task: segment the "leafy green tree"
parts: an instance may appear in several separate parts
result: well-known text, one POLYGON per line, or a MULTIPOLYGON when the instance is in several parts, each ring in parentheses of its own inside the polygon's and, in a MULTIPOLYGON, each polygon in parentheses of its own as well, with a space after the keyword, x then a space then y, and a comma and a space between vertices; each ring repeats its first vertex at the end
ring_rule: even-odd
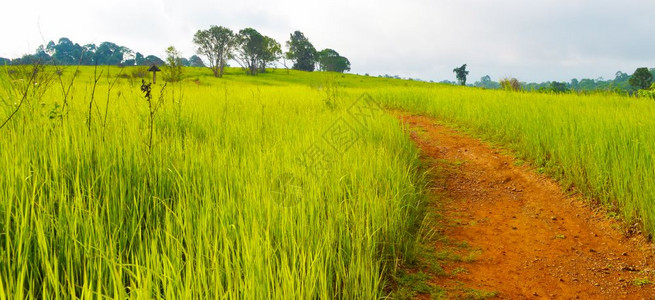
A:
POLYGON ((135 58, 136 56, 134 52, 130 50, 129 52, 125 54, 123 58, 123 62, 119 65, 122 67, 127 66, 135 66, 136 64, 136 60, 135 58))
POLYGON ((20 58, 12 60, 12 65, 41 65, 49 63, 52 61, 52 57, 48 54, 44 46, 40 46, 36 51, 35 54, 28 54, 24 55, 20 58))
POLYGON ((241 30, 240 30, 235 39, 235 55, 232 57, 251 75, 255 75, 259 72, 265 72, 267 65, 278 60, 282 53, 280 44, 272 38, 261 34, 254 29, 250 28, 246 28, 241 30))
POLYGON ((453 71, 456 75, 457 80, 460 85, 466 85, 466 78, 469 73, 470 72, 466 70, 467 64, 465 64, 461 66, 461 67, 453 69, 453 71))
POLYGON ((584 78, 580 80, 578 86, 580 90, 589 90, 589 91, 597 89, 596 88, 596 84, 594 80, 592 79, 586 78, 584 78))
POLYGON ((260 61, 260 72, 265 73, 267 65, 277 61, 281 58, 282 54, 282 49, 280 44, 274 39, 268 36, 264 36, 263 43, 263 50, 261 54, 260 61))
POLYGON ((628 83, 636 89, 649 89, 651 85, 653 77, 653 76, 648 69, 649 68, 641 67, 643 68, 638 68, 630 78, 628 83))
POLYGON ((94 57, 95 57, 96 45, 87 45, 83 47, 76 43, 74 43, 69 39, 65 37, 60 38, 56 44, 52 41, 48 42, 46 46, 42 46, 36 51, 46 53, 52 57, 52 63, 60 65, 75 65, 79 64, 84 65, 91 65, 95 63, 94 57))
POLYGON ((305 37, 303 33, 299 31, 295 31, 294 33, 290 35, 290 40, 285 43, 288 49, 286 54, 286 58, 294 62, 292 69, 307 71, 314 71, 315 67, 317 52, 316 54, 316 50, 309 40, 305 37))
POLYGON ((235 39, 235 53, 234 58, 246 71, 250 75, 256 75, 259 69, 259 65, 264 51, 264 36, 254 29, 252 28, 247 28, 240 30, 235 39))
POLYGON ((319 68, 323 71, 339 72, 342 73, 350 70, 350 63, 348 59, 340 55, 334 50, 328 48, 318 52, 318 58, 319 68))
POLYGON ((120 46, 110 42, 102 42, 97 48, 95 52, 96 61, 98 65, 118 65, 123 62, 123 58, 125 54, 126 54, 132 51, 125 47, 120 46))
POLYGON ((183 73, 183 67, 180 52, 176 50, 173 46, 169 46, 166 51, 167 55, 166 62, 166 66, 164 69, 164 75, 165 80, 172 82, 176 82, 180 81, 183 73))
POLYGON ((558 82, 554 81, 550 83, 550 90, 556 93, 564 93, 569 91, 567 84, 564 82, 558 82))
POLYGON ((98 47, 94 44, 87 44, 83 46, 82 45, 82 49, 83 55, 81 59, 81 64, 84 65, 94 65, 95 63, 95 53, 98 47))
POLYGON ((621 71, 617 71, 615 74, 615 82, 620 82, 629 81, 630 77, 631 76, 621 71))
POLYGON ((494 82, 489 75, 488 75, 481 77, 480 81, 474 83, 474 86, 489 89, 498 89, 500 88, 500 84, 498 82, 494 82))
POLYGON ((75 65, 79 64, 84 65, 107 65, 130 66, 138 65, 143 66, 154 64, 161 65, 166 64, 161 59, 153 55, 146 57, 139 52, 135 53, 130 49, 111 42, 105 42, 97 46, 94 44, 88 44, 81 46, 65 37, 61 37, 57 43, 51 41, 44 45, 39 46, 34 54, 26 55, 20 58, 12 60, 10 64, 31 64, 35 63, 46 64, 69 65, 75 65))
POLYGON ((652 83, 649 89, 641 89, 638 91, 637 92, 637 96, 645 98, 655 99, 655 83, 652 83))
POLYGON ((52 52, 52 55, 58 64, 67 65, 72 65, 80 63, 83 55, 85 52, 84 48, 78 44, 73 43, 70 39, 64 37, 59 39, 58 43, 54 44, 52 41, 48 44, 47 49, 52 52))
POLYGON ((235 37, 233 31, 226 27, 212 25, 208 30, 198 30, 194 36, 193 41, 198 47, 197 52, 198 54, 206 56, 208 60, 210 69, 213 71, 215 77, 222 77, 224 73, 224 68, 227 64, 227 61, 231 56, 235 42, 234 39, 235 37))
POLYGON ((615 78, 614 80, 610 82, 610 88, 614 91, 618 93, 623 93, 627 92, 631 90, 630 84, 629 83, 630 75, 625 73, 621 71, 617 71, 615 74, 615 78))
POLYGON ((193 67, 206 67, 204 63, 200 57, 196 55, 194 55, 189 58, 190 66, 193 67))
POLYGON ((165 62, 163 60, 156 56, 152 55, 149 55, 144 58, 143 63, 144 66, 149 66, 154 64, 155 65, 160 66, 165 65, 165 62))
POLYGON ((138 51, 135 55, 135 62, 137 66, 145 66, 146 64, 144 55, 139 52, 138 51))
MULTIPOLYGON (((48 54, 52 56, 54 54, 56 45, 53 41, 49 41, 46 47, 46 50, 48 54)), ((60 40, 61 42, 61 37, 60 40)))

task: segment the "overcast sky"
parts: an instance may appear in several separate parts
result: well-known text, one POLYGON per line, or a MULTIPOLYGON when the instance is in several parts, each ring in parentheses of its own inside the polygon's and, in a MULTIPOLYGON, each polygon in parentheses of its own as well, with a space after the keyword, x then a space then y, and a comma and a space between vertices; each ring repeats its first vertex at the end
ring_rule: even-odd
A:
POLYGON ((655 67, 655 1, 649 0, 412 0, 317 1, 301 0, 266 1, 230 0, 107 0, 103 1, 59 0, 10 0, 2 3, 0 57, 16 57, 33 52, 42 42, 67 37, 80 45, 108 41, 145 53, 163 57, 166 47, 173 44, 186 58, 196 53, 191 39, 196 31, 214 25, 225 26, 235 31, 247 27, 252 27, 284 44, 293 30, 302 30, 318 50, 330 47, 351 60, 352 73, 387 74, 429 80, 456 80, 452 69, 466 63, 470 71, 469 83, 487 74, 495 80, 513 75, 523 81, 539 82, 555 80, 568 81, 572 78, 599 78, 612 79, 618 69, 630 74, 639 66, 655 67))

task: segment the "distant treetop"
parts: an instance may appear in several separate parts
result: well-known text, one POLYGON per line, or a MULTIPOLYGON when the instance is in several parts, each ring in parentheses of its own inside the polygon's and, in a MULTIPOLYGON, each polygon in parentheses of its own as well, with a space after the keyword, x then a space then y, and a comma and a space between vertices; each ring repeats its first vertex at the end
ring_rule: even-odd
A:
POLYGON ((138 52, 134 53, 131 49, 111 42, 104 42, 99 45, 91 44, 81 45, 72 41, 68 38, 62 36, 57 43, 51 41, 44 45, 39 46, 36 50, 34 54, 26 54, 19 58, 11 59, 0 59, 1 64, 21 65, 37 63, 63 65, 96 65, 145 66, 154 64, 161 65, 166 64, 163 60, 156 56, 152 55, 145 56, 138 52))
POLYGON ((287 49, 286 58, 294 62, 293 69, 305 71, 314 71, 317 58, 317 52, 313 45, 303 33, 299 31, 296 31, 290 35, 290 40, 286 42, 287 49))

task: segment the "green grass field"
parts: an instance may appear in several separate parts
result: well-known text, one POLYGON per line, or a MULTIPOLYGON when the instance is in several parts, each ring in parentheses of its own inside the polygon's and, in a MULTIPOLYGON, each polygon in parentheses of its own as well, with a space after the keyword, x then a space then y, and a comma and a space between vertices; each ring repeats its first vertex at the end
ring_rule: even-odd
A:
POLYGON ((607 207, 614 213, 621 215, 628 224, 641 223, 647 233, 655 233, 655 109, 655 104, 651 99, 633 98, 611 94, 588 95, 521 93, 501 91, 483 91, 469 88, 447 87, 437 87, 430 89, 414 89, 410 92, 404 89, 392 88, 374 94, 387 107, 399 108, 433 116, 470 130, 484 139, 498 143, 513 150, 520 158, 530 160, 539 171, 547 172, 562 183, 565 188, 571 187, 607 207))
POLYGON ((130 298, 368 299, 388 296, 391 276, 402 262, 413 259, 416 234, 423 217, 424 182, 416 149, 398 120, 384 112, 380 106, 427 114, 475 131, 480 136, 507 146, 561 180, 622 213, 628 221, 641 220, 650 233, 655 231, 655 195, 653 102, 610 95, 551 95, 490 91, 417 82, 349 75, 278 70, 254 77, 244 75, 241 70, 231 68, 223 79, 213 78, 209 69, 188 69, 181 83, 153 85, 152 113, 140 89, 141 79, 130 78, 132 69, 82 67, 74 77, 75 67, 68 67, 60 77, 49 68, 33 82, 21 72, 4 67, 0 73, 0 123, 20 105, 20 109, 0 132, 0 289, 0 299, 93 297, 130 298), (94 73, 101 76, 94 87, 94 73))
MULTIPOLYGON (((140 80, 120 79, 109 89, 120 69, 105 67, 97 86, 89 120, 89 105, 93 89, 94 68, 82 68, 73 86, 66 110, 62 110, 63 92, 57 75, 43 92, 45 79, 29 89, 25 104, 1 132, 0 149, 0 216, 0 299, 86 297, 187 299, 192 298, 376 298, 384 296, 385 275, 396 266, 398 259, 410 254, 421 205, 421 189, 417 153, 396 119, 385 114, 359 92, 337 87, 335 75, 278 72, 255 77, 242 76, 237 69, 223 79, 212 78, 209 70, 190 70, 182 84, 169 84, 161 93, 161 83, 153 87, 153 104, 162 102, 154 120, 153 143, 149 146, 149 110, 140 88, 140 80), (371 109, 368 115, 347 110, 353 105, 371 109)), ((3 118, 18 105, 25 82, 3 73, 3 118)), ((63 74, 64 88, 72 81, 74 68, 63 74)))

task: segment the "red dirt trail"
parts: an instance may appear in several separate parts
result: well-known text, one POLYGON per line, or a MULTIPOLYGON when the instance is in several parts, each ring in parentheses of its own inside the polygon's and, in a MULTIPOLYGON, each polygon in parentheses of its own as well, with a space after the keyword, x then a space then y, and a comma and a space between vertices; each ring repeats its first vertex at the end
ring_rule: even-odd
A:
MULTIPOLYGON (((640 235, 626 236, 620 223, 578 196, 567 195, 557 183, 527 166, 518 166, 512 157, 473 138, 437 123, 432 118, 402 113, 395 113, 409 128, 412 138, 421 150, 422 160, 432 168, 438 169, 440 180, 434 179, 431 188, 437 196, 441 207, 439 212, 443 217, 437 231, 451 243, 462 243, 478 251, 475 259, 452 261, 442 267, 446 271, 458 269, 465 271, 449 275, 433 275, 429 283, 447 290, 469 288, 496 292, 498 299, 655 299, 655 285, 647 283, 655 280, 654 247, 640 235)), ((445 244, 434 242, 435 251, 441 251, 445 244)))

